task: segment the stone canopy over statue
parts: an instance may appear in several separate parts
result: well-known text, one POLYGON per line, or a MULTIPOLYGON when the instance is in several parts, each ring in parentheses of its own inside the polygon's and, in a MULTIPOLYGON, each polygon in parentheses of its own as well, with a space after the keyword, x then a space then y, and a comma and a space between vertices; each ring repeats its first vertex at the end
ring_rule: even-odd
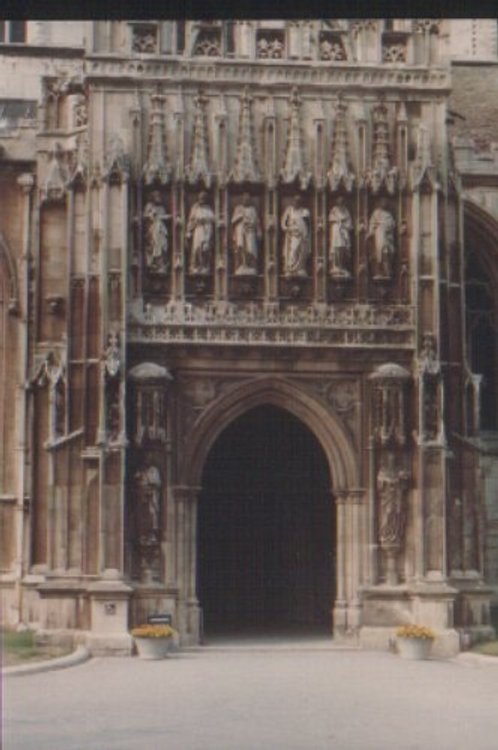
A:
POLYGON ((344 199, 340 197, 336 200, 336 204, 331 210, 328 218, 330 226, 329 265, 329 271, 332 278, 337 279, 349 279, 351 275, 352 256, 351 235, 353 224, 350 212, 344 203, 344 199))
POLYGON ((387 203, 383 198, 370 217, 367 239, 371 239, 370 252, 370 263, 373 279, 379 281, 384 281, 392 279, 395 253, 395 239, 394 235, 395 227, 395 221, 392 215, 387 209, 387 203))
POLYGON ((231 222, 232 230, 232 243, 233 243, 235 275, 239 276, 248 275, 256 275, 258 267, 258 244, 261 239, 261 227, 258 215, 255 207, 251 204, 249 195, 246 192, 242 197, 242 202, 235 206, 232 216, 231 222))
POLYGON ((283 256, 283 275, 289 277, 308 277, 306 266, 310 254, 310 214, 308 209, 302 206, 300 195, 295 195, 291 204, 285 209, 281 221, 281 227, 284 233, 283 256))
POLYGON ((192 207, 189 215, 186 233, 186 239, 191 242, 189 273, 192 275, 199 275, 204 276, 210 274, 211 270, 214 245, 214 229, 215 217, 212 208, 209 206, 207 193, 201 191, 197 201, 192 207))

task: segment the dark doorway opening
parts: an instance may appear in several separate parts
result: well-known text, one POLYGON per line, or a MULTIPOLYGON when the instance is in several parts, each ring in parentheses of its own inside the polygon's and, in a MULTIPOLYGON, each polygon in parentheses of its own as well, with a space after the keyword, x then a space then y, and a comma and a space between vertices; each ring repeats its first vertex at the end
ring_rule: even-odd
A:
POLYGON ((331 633, 335 577, 335 516, 328 462, 318 441, 305 425, 285 410, 266 405, 253 409, 237 419, 220 435, 210 451, 204 469, 198 519, 198 591, 206 636, 221 634, 264 634, 331 633))

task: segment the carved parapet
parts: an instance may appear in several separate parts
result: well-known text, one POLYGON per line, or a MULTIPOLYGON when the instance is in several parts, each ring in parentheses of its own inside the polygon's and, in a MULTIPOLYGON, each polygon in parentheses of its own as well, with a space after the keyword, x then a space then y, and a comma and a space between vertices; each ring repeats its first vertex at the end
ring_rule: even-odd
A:
POLYGON ((412 348, 414 340, 414 326, 413 309, 405 306, 386 306, 382 308, 366 304, 351 306, 346 304, 301 306, 291 305, 284 307, 276 303, 235 305, 231 303, 221 302, 203 306, 181 303, 171 303, 165 306, 155 306, 147 308, 147 315, 137 306, 130 311, 129 336, 131 342, 214 343, 227 345, 298 346, 323 346, 412 348))

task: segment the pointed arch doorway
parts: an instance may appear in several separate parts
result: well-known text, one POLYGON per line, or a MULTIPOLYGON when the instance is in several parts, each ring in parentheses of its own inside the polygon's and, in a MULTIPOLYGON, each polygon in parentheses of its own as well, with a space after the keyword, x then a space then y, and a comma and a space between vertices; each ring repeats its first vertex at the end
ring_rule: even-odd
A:
POLYGON ((205 637, 220 634, 260 634, 331 633, 335 580, 335 509, 331 491, 331 480, 328 461, 318 440, 304 423, 284 409, 273 405, 265 404, 251 409, 237 418, 218 436, 205 461, 198 510, 197 592, 203 615, 205 637))

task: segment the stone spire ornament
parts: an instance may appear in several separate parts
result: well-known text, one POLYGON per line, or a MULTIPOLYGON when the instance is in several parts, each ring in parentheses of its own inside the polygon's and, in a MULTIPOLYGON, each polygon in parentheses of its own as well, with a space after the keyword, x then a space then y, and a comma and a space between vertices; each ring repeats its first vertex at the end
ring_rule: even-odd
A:
POLYGON ((284 184, 290 184, 298 179, 302 190, 306 189, 309 184, 311 177, 311 173, 306 168, 306 162, 301 132, 300 115, 301 100, 298 94, 298 89, 294 87, 290 98, 291 112, 287 145, 284 166, 281 172, 281 178, 284 184))
POLYGON ((171 166, 168 161, 165 140, 164 115, 162 106, 165 98, 158 93, 158 91, 151 96, 151 116, 149 130, 149 138, 147 158, 143 171, 145 185, 159 184, 166 185, 169 181, 171 173, 171 166))
POLYGON ((346 106, 341 95, 339 95, 336 107, 336 114, 331 153, 331 159, 330 166, 327 176, 331 190, 337 191, 342 185, 349 193, 352 189, 355 177, 348 164, 348 147, 346 113, 346 106))
POLYGON ((195 99, 195 113, 192 148, 190 163, 187 169, 187 179, 190 184, 194 184, 202 181, 208 189, 211 183, 211 176, 209 170, 209 154, 205 107, 207 103, 207 99, 200 91, 195 99))
POLYGON ((251 108, 252 98, 246 88, 241 99, 241 108, 239 126, 239 136, 234 168, 231 176, 234 183, 253 182, 258 182, 260 179, 260 174, 257 163, 253 136, 252 115, 251 108))
POLYGON ((105 160, 105 169, 104 178, 109 182, 114 182, 119 183, 129 178, 131 170, 131 165, 129 157, 125 152, 123 141, 118 135, 114 134, 109 138, 109 144, 105 160))
POLYGON ((46 179, 41 191, 42 200, 49 201, 60 201, 64 200, 68 176, 66 167, 63 160, 64 154, 63 150, 60 144, 56 143, 54 148, 51 154, 49 163, 47 169, 46 179))
POLYGON ((384 186, 390 194, 394 193, 397 181, 397 169, 391 166, 390 155, 389 131, 387 107, 383 98, 381 99, 373 111, 373 137, 372 160, 372 167, 367 176, 367 183, 375 194, 384 186))
POLYGON ((88 174, 89 148, 87 132, 85 131, 80 134, 77 141, 75 164, 71 174, 70 179, 68 184, 72 187, 80 186, 84 187, 87 184, 88 174))
POLYGON ((413 189, 418 189, 425 181, 434 189, 436 185, 436 180, 435 169, 432 162, 431 152, 430 133, 424 125, 420 124, 418 129, 417 138, 416 156, 412 171, 412 185, 413 189))

